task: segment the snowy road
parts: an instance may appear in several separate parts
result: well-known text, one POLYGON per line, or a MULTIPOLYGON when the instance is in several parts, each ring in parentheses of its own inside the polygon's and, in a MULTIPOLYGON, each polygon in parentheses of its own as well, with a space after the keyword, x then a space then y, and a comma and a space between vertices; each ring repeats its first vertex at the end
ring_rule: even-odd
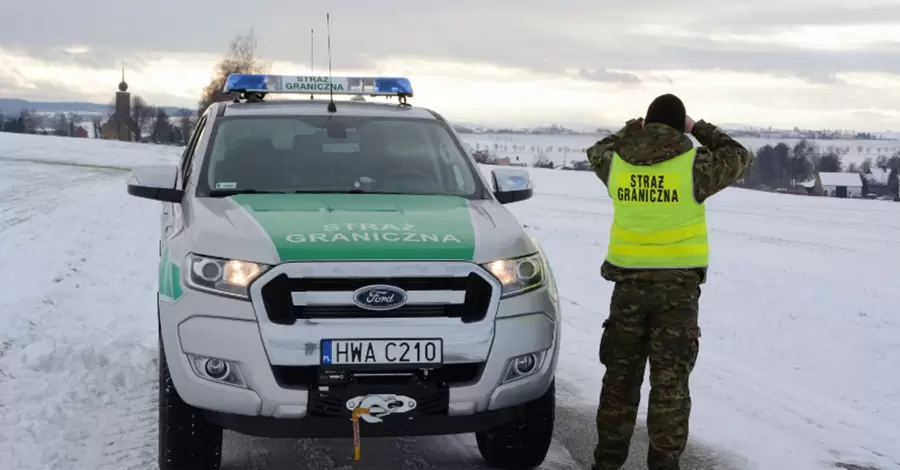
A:
MULTIPOLYGON (((362 440, 361 461, 353 463, 352 458, 352 443, 348 440, 285 440, 259 439, 228 433, 225 439, 225 445, 228 449, 224 453, 222 470, 258 470, 295 469, 300 461, 304 470, 357 469, 370 470, 397 469, 421 469, 444 470, 487 469, 475 447, 474 436, 468 435, 422 438, 378 439, 362 440)), ((540 469, 545 470, 574 470, 580 468, 557 442, 551 450, 551 454, 540 469)))
MULTIPOLYGON (((694 411, 684 470, 726 469, 801 470, 837 467, 884 470, 900 468, 900 383, 895 367, 900 361, 900 292, 895 288, 900 272, 900 203, 812 198, 729 190, 709 204, 713 268, 701 302, 702 341, 699 364, 692 380, 694 411)), ((0 179, 0 286, 0 450, 0 467, 12 470, 149 470, 156 460, 155 420, 156 329, 153 294, 156 286, 158 204, 125 196, 123 172, 8 160, 12 158, 130 166, 137 162, 169 160, 179 149, 60 138, 0 135, 0 179)), ((593 416, 603 370, 597 361, 597 342, 612 286, 600 279, 598 265, 605 252, 611 207, 593 174, 534 170, 538 196, 510 207, 549 253, 565 304, 558 393, 557 442, 545 470, 588 468, 593 442, 593 416)), ((349 468, 351 449, 348 441, 260 440, 228 433, 224 469, 349 468)), ((352 468, 483 468, 469 436, 363 441, 363 460, 352 468)), ((646 453, 646 388, 628 469, 640 469, 646 453)))
MULTIPOLYGON (((52 469, 69 470, 150 470, 156 462, 156 329, 154 305, 158 207, 153 203, 124 196, 123 172, 0 160, 0 198, 3 202, 0 229, 0 258, 8 265, 29 267, 24 270, 5 270, 0 275, 4 286, 16 286, 13 292, 0 298, 0 312, 20 312, 0 315, 0 422, 12 424, 0 430, 0 461, 11 464, 10 470, 52 469)), ((271 469, 296 468, 299 461, 309 470, 350 468, 352 449, 348 440, 271 440, 226 433, 222 469, 271 469)), ((470 435, 429 438, 363 440, 364 459, 352 468, 442 469, 485 468, 470 435)), ((559 443, 555 443, 542 470, 570 470, 580 468, 559 443)))

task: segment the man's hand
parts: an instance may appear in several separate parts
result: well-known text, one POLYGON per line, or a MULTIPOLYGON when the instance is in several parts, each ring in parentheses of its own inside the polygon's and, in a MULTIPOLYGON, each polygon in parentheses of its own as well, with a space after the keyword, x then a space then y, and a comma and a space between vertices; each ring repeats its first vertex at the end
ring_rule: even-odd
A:
POLYGON ((685 119, 685 123, 684 132, 689 135, 692 131, 695 124, 695 121, 688 115, 686 115, 685 119))

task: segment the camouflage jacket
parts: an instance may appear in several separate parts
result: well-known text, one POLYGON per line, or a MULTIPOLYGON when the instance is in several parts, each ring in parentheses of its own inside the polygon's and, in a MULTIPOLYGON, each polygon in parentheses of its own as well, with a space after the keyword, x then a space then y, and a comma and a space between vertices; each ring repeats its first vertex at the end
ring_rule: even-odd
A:
MULTIPOLYGON (((675 157, 693 148, 693 142, 684 134, 668 126, 654 123, 641 128, 642 119, 632 119, 620 130, 598 142, 587 150, 588 159, 596 175, 607 185, 613 153, 617 153, 622 159, 633 165, 652 165, 675 157)), ((697 149, 693 172, 694 197, 700 203, 726 188, 739 179, 752 164, 754 157, 746 148, 713 125, 702 120, 693 125, 692 134, 701 144, 697 149)), ((626 269, 604 262, 601 271, 602 276, 609 281, 691 282, 703 283, 706 278, 706 269, 664 269, 648 270, 626 269)))

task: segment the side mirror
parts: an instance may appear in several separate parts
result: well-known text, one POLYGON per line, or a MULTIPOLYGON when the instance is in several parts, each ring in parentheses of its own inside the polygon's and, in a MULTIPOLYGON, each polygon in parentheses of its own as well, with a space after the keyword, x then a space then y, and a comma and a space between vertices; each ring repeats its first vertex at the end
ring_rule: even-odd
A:
POLYGON ((184 196, 184 191, 175 189, 177 178, 177 165, 145 165, 134 168, 127 182, 127 191, 129 195, 163 202, 180 203, 184 196))
POLYGON ((529 199, 533 196, 533 191, 534 185, 527 170, 516 168, 505 168, 492 170, 492 176, 494 188, 494 195, 501 204, 505 204, 522 201, 529 199))

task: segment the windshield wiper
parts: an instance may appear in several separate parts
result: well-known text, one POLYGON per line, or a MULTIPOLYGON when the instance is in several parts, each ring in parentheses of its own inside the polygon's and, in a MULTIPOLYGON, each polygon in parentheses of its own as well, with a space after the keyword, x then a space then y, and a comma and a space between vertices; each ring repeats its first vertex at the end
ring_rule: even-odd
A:
POLYGON ((245 189, 228 189, 210 190, 208 197, 227 197, 240 194, 285 194, 290 192, 279 190, 261 190, 249 188, 245 189))

